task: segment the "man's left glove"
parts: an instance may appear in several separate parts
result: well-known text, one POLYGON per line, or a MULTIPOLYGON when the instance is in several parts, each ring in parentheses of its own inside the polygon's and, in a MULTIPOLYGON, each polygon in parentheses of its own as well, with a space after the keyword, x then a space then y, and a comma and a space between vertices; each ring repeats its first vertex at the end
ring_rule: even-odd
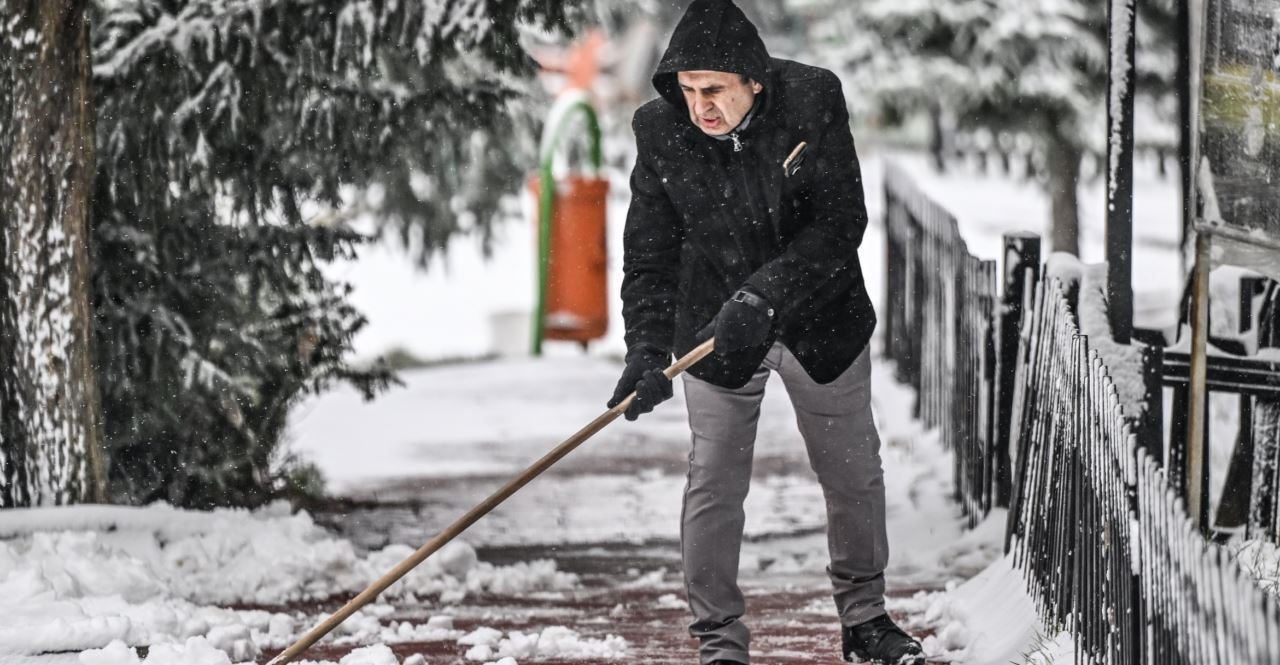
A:
POLYGON ((673 388, 671 380, 663 373, 670 361, 670 354, 653 345, 639 342, 626 353, 626 366, 607 407, 612 408, 622 402, 633 390, 637 395, 624 414, 627 420, 634 421, 642 414, 650 412, 658 404, 673 396, 673 388))
POLYGON ((773 324, 774 309, 765 298, 750 290, 744 288, 737 291, 730 299, 725 302, 717 315, 696 336, 696 341, 700 343, 713 336, 716 338, 715 351, 719 354, 726 354, 763 344, 767 340, 773 324))

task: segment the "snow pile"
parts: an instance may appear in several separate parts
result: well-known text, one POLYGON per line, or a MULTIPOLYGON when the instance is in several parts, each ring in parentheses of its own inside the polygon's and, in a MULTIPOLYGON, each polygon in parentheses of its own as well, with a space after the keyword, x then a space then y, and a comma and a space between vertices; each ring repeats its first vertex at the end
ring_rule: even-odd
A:
POLYGON ((1263 590, 1274 596, 1280 596, 1280 547, 1264 538, 1241 539, 1236 537, 1227 543, 1226 549, 1235 559, 1242 569, 1248 573, 1263 590))
POLYGON ((1027 594, 1021 574, 1012 567, 1010 556, 1005 556, 997 560, 976 576, 961 585, 950 584, 944 592, 921 592, 908 599, 888 598, 888 607, 895 612, 903 612, 919 618, 913 622, 909 620, 904 627, 914 630, 929 628, 933 632, 921 642, 930 658, 969 665, 1004 665, 1010 662, 1046 663, 1069 662, 1074 648, 1069 635, 1061 634, 1048 639, 1041 631, 1034 603, 1027 594), (1065 653, 1067 660, 1054 659, 1065 653))
MULTIPOLYGON (((381 603, 373 603, 355 612, 332 631, 328 637, 337 645, 352 645, 456 640, 463 635, 462 631, 454 629, 452 616, 433 616, 425 623, 415 624, 411 621, 390 619, 396 610, 393 606, 381 603)), ((327 616, 319 615, 310 618, 306 623, 306 628, 319 623, 327 616)))
MULTIPOLYGON (((80 654, 78 658, 80 665, 233 665, 226 653, 218 649, 202 638, 192 638, 182 645, 162 645, 151 648, 146 658, 140 658, 134 650, 121 641, 114 641, 105 648, 86 651, 80 654)), ((354 650, 342 658, 337 665, 402 665, 390 649, 384 645, 375 645, 354 650)), ((403 665, 425 665, 425 659, 418 654, 405 660, 403 665)), ((298 665, 335 665, 330 661, 301 660, 298 665)))
POLYGON ((257 656, 257 646, 291 625, 288 616, 261 612, 237 612, 214 607, 202 607, 177 595, 157 576, 151 563, 129 551, 136 548, 123 533, 68 532, 39 535, 0 544, 0 653, 39 653, 51 651, 70 651, 104 646, 117 639, 132 644, 154 644, 183 641, 201 636, 241 659, 257 656), (262 640, 252 641, 255 630, 262 640))
MULTIPOLYGON (((417 595, 440 595, 441 602, 448 603, 462 601, 469 593, 480 592, 509 595, 538 591, 560 591, 578 587, 578 575, 559 571, 555 562, 548 559, 517 563, 501 567, 478 561, 474 548, 462 541, 454 541, 440 550, 386 592, 383 597, 395 597, 410 593, 417 595)), ((411 555, 415 548, 403 545, 391 545, 361 561, 362 574, 359 589, 411 555)))
MULTIPOLYGON (((262 647, 285 646, 311 618, 257 610, 229 610, 218 605, 283 603, 354 594, 412 553, 412 548, 396 544, 362 558, 348 541, 330 537, 304 513, 291 515, 279 504, 259 511, 221 510, 210 513, 179 511, 165 505, 139 509, 90 506, 3 511, 0 516, 0 569, 0 653, 32 654, 106 647, 118 640, 127 645, 159 645, 201 653, 206 645, 233 660, 253 659, 262 647), (79 530, 43 531, 40 526, 72 526, 79 530)), ((567 589, 577 586, 577 576, 558 571, 552 561, 523 562, 503 568, 479 561, 469 544, 452 542, 384 593, 382 598, 414 600, 437 593, 444 602, 454 602, 475 591, 506 594, 567 589)), ((424 625, 380 621, 392 612, 389 605, 375 605, 365 609, 338 633, 345 642, 455 639, 458 634, 447 617, 434 617, 424 625)), ((169 658, 162 649, 147 658, 169 658)))
POLYGON ((578 658, 615 659, 627 656, 628 643, 621 636, 609 635, 602 639, 583 638, 579 633, 564 626, 552 626, 536 632, 511 631, 505 639, 502 632, 492 628, 482 627, 458 640, 459 644, 472 645, 465 655, 468 660, 485 661, 492 659, 523 658, 578 658))
POLYGON ((112 642, 104 648, 86 651, 78 655, 81 665, 179 665, 231 665, 231 661, 226 652, 215 647, 203 637, 192 637, 183 644, 166 644, 152 647, 145 659, 140 658, 134 650, 123 642, 118 640, 112 642))

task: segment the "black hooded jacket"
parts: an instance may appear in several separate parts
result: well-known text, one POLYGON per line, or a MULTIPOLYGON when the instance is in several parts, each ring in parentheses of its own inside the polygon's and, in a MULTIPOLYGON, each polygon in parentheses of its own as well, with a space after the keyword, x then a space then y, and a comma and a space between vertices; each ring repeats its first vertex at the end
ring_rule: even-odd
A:
POLYGON ((765 297, 776 310, 773 329, 765 344, 727 355, 712 354, 691 369, 695 376, 726 388, 738 388, 748 381, 775 340, 784 343, 816 382, 827 383, 838 377, 867 345, 876 319, 866 291, 857 254, 867 222, 860 172, 839 79, 827 70, 770 57, 755 28, 730 0, 694 0, 677 26, 652 82, 662 97, 641 106, 632 120, 639 152, 631 178, 632 197, 624 233, 623 311, 628 349, 642 343, 681 355, 695 347, 694 337, 737 289, 745 287, 765 297), (744 74, 764 85, 745 128, 735 129, 732 140, 717 140, 694 125, 675 76, 677 71, 710 70, 744 74), (808 143, 797 168, 784 175, 783 162, 801 141, 808 143))

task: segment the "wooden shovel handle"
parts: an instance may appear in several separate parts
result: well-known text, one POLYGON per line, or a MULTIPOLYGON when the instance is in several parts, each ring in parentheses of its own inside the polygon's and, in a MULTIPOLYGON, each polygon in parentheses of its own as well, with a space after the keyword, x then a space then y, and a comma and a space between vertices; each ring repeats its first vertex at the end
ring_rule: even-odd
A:
MULTIPOLYGON (((454 522, 327 618, 270 661, 267 665, 281 665, 292 661, 362 607, 377 598, 382 592, 516 492, 626 411, 636 396, 634 391, 620 403, 606 411, 454 522)), ((663 371, 672 380, 714 350, 714 337, 698 346, 663 371)))

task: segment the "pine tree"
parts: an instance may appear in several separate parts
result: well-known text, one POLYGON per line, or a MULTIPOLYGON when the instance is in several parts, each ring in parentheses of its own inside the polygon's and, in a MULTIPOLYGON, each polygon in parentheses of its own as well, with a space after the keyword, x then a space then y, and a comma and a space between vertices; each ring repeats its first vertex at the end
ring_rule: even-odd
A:
POLYGON ((134 503, 162 499, 182 505, 254 504, 270 498, 287 409, 300 395, 339 380, 351 381, 370 396, 389 379, 385 373, 356 371, 342 357, 363 320, 345 300, 346 287, 328 281, 319 269, 324 260, 352 255, 362 238, 341 223, 355 211, 375 214, 437 249, 459 231, 485 228, 500 195, 516 188, 513 150, 524 128, 520 101, 533 64, 518 42, 522 25, 542 30, 563 29, 569 20, 565 4, 554 0, 98 0, 93 9, 93 78, 99 164, 95 186, 94 235, 96 333, 113 495, 134 503))
MULTIPOLYGON (((1045 158, 1047 188, 1051 201, 1051 237, 1054 250, 1078 253, 1078 205, 1075 187, 1082 159, 1089 154, 1105 154, 1107 69, 1107 2, 1103 0, 874 0, 829 8, 833 18, 816 25, 827 36, 817 40, 828 61, 849 72, 850 97, 867 99, 860 111, 886 111, 898 117, 921 111, 948 114, 960 130, 985 130, 992 135, 1021 134, 1031 137, 1045 158)), ((1170 0, 1139 3, 1138 92, 1149 106, 1171 119, 1174 70, 1174 6, 1170 0)), ((815 0, 789 0, 811 6, 815 0)))
POLYGON ((102 499, 104 476, 100 451, 99 409, 91 341, 90 280, 87 244, 94 162, 89 80, 89 42, 82 1, 0 0, 0 153, 4 160, 0 175, 0 506, 56 504, 102 499))

